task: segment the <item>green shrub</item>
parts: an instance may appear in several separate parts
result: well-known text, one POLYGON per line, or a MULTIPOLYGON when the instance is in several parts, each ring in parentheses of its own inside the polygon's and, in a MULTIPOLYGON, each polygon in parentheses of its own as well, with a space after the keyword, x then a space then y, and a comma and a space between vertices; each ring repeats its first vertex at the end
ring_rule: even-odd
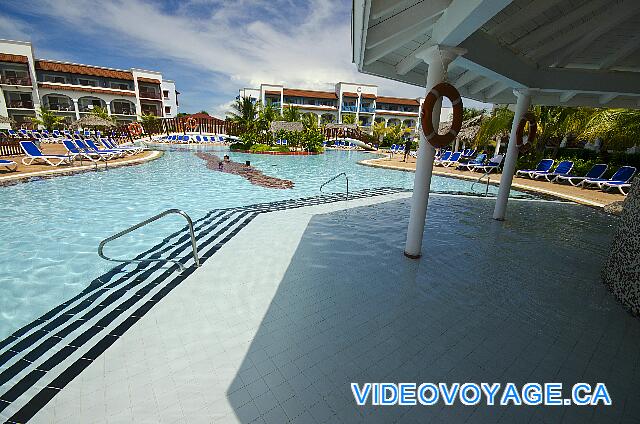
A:
POLYGON ((272 150, 271 146, 264 144, 257 143, 252 145, 249 150, 253 153, 262 152, 266 152, 272 150))
POLYGON ((231 150, 248 150, 243 142, 238 142, 231 144, 230 147, 231 150))

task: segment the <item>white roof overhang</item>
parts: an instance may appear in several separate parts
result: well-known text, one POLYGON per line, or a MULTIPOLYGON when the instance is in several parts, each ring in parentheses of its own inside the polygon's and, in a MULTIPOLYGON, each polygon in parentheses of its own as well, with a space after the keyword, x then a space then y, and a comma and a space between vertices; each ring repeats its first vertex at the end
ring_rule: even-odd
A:
POLYGON ((435 45, 463 48, 466 52, 449 65, 447 79, 467 98, 490 103, 515 103, 514 88, 530 88, 533 104, 579 106, 640 108, 640 30, 640 0, 353 0, 352 34, 353 60, 361 72, 425 87, 428 67, 419 57, 423 51, 435 45))

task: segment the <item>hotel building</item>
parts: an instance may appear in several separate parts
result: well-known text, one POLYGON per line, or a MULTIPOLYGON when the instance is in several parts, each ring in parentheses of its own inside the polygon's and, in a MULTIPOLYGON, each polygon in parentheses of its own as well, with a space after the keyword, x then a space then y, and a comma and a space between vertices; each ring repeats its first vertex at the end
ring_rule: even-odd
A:
POLYGON ((160 72, 137 69, 122 70, 95 66, 46 60, 35 58, 31 43, 18 41, 0 40, 0 115, 7 116, 13 119, 17 126, 32 126, 30 119, 38 114, 41 107, 46 108, 65 118, 68 123, 78 119, 96 107, 102 107, 121 124, 138 120, 140 115, 144 113, 162 117, 175 117, 178 112, 178 99, 174 81, 164 79, 160 72))
MULTIPOLYGON (((288 88, 281 85, 261 84, 260 88, 248 88, 240 89, 238 98, 247 97, 282 110, 282 106, 294 106, 299 108, 301 113, 311 113, 316 115, 319 123, 342 123, 346 114, 356 115, 356 122, 361 122, 362 127, 369 127, 375 122, 384 122, 385 126, 400 125, 410 128, 416 128, 419 124, 419 114, 424 98, 406 98, 378 96, 378 87, 374 85, 340 82, 335 85, 334 91, 318 91, 288 88)), ((443 109, 443 117, 445 121, 449 119, 451 109, 443 109)))

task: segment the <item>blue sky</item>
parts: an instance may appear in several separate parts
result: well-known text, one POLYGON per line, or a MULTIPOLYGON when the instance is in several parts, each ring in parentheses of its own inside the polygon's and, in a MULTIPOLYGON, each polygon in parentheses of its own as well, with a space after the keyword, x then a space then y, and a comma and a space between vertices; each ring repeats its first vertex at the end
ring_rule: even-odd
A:
POLYGON ((344 81, 378 84, 380 95, 415 97, 424 96, 424 89, 358 73, 351 61, 350 26, 351 0, 273 0, 261 2, 243 0, 227 1, 218 0, 156 1, 132 0, 99 1, 79 0, 3 0, 0 4, 0 38, 30 41, 34 44, 36 57, 126 69, 133 67, 161 71, 166 79, 175 79, 180 95, 180 112, 195 112, 204 110, 221 117, 242 87, 256 87, 261 83, 280 83, 290 87, 316 89, 332 89, 335 82, 344 81))

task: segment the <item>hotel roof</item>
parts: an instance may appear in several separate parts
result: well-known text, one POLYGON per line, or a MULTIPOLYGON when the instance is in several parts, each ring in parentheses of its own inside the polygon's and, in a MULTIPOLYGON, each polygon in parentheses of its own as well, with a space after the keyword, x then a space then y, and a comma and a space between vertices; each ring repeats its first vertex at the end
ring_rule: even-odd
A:
POLYGON ((129 71, 86 65, 53 61, 38 59, 35 65, 37 69, 48 71, 61 72, 94 76, 103 77, 126 80, 133 80, 133 74, 129 71))

